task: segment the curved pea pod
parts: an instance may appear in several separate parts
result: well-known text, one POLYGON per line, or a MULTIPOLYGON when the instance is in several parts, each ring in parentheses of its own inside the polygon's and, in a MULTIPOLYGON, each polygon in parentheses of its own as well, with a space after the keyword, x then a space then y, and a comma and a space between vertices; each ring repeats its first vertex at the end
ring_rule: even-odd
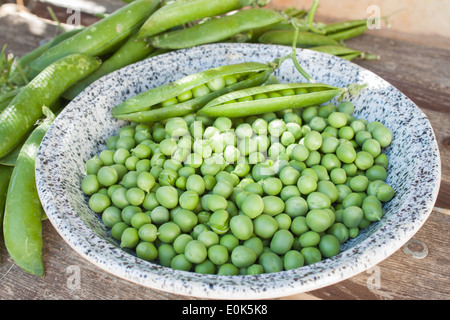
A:
POLYGON ((181 25, 209 17, 218 16, 262 1, 246 0, 229 0, 225 1, 221 0, 179 0, 170 3, 164 6, 159 9, 145 21, 139 32, 139 38, 143 38, 152 36, 181 25))
POLYGON ((6 201, 3 225, 3 230, 5 245, 9 254, 16 264, 24 270, 32 274, 42 276, 44 275, 44 268, 42 256, 43 239, 42 238, 42 221, 43 211, 37 191, 35 177, 35 159, 40 144, 55 116, 49 111, 48 116, 33 132, 28 138, 22 148, 11 176, 6 201))
POLYGON ((96 58, 80 54, 72 54, 54 63, 48 67, 37 76, 20 91, 0 115, 0 158, 9 153, 21 140, 28 131, 42 115, 42 106, 51 106, 70 85, 85 77, 99 67, 100 61, 96 58))
POLYGON ((349 29, 345 30, 331 34, 327 35, 330 38, 337 41, 341 41, 356 37, 363 34, 368 28, 367 25, 361 25, 363 26, 359 26, 349 29))
POLYGON ((331 34, 336 33, 357 27, 361 27, 362 26, 367 25, 367 20, 363 19, 359 19, 361 20, 352 20, 340 22, 333 23, 326 25, 323 29, 326 33, 327 34, 331 34))
POLYGON ((7 192, 11 175, 13 170, 13 167, 0 165, 0 227, 2 227, 3 222, 3 218, 6 201, 7 192))
POLYGON ((346 47, 342 46, 320 46, 318 47, 314 47, 308 48, 311 50, 329 54, 337 56, 347 60, 351 60, 356 58, 360 58, 364 59, 369 60, 379 59, 380 57, 379 56, 346 47))
MULTIPOLYGON (((299 31, 297 41, 297 47, 304 48, 315 47, 319 46, 332 45, 338 46, 339 42, 325 35, 317 34, 310 32, 303 31, 299 31)), ((291 46, 294 40, 295 34, 295 30, 274 30, 265 33, 257 40, 261 43, 270 44, 287 45, 291 46)))
POLYGON ((67 90, 63 95, 64 98, 71 100, 77 96, 82 91, 91 84, 100 78, 114 71, 126 66, 144 59, 145 58, 154 51, 154 47, 153 47, 143 40, 137 40, 137 33, 135 33, 110 57, 102 63, 100 67, 88 76, 78 82, 67 90))
POLYGON ((273 10, 258 8, 243 10, 231 15, 220 17, 185 29, 167 32, 147 39, 152 45, 158 48, 175 49, 187 48, 199 45, 223 41, 243 32, 269 25, 285 19, 277 12, 273 10))
POLYGON ((202 72, 188 76, 173 82, 151 89, 125 101, 113 108, 112 114, 115 118, 137 122, 153 122, 177 116, 183 116, 194 112, 216 97, 232 91, 259 85, 265 82, 274 70, 274 66, 267 64, 252 62, 243 63, 223 66, 206 70, 202 72), (225 82, 224 86, 214 91, 208 89, 204 94, 197 97, 192 92, 199 88, 204 88, 217 81, 220 82, 225 82), (192 98, 182 102, 179 101, 181 96, 187 95, 192 95, 192 98), (169 101, 174 101, 174 104, 169 106, 162 106, 169 101), (233 80, 229 85, 226 85, 225 78, 233 80))
POLYGON ((127 38, 133 32, 154 12, 159 4, 159 0, 136 0, 116 11, 109 16, 88 27, 83 31, 53 47, 48 50, 39 58, 30 63, 31 71, 29 75, 31 79, 46 67, 61 58, 74 53, 80 53, 94 56, 98 56, 105 52, 127 38))
POLYGON ((198 115, 204 115, 212 117, 218 117, 222 116, 230 118, 235 118, 244 117, 289 109, 319 105, 328 101, 342 94, 347 89, 342 89, 324 84, 316 83, 312 84, 308 83, 290 83, 288 84, 277 84, 255 87, 232 92, 219 97, 211 101, 198 111, 198 115), (282 95, 288 91, 298 93, 291 95, 282 95), (267 97, 255 99, 256 96, 261 97, 262 93, 267 97))
POLYGON ((43 54, 50 48, 53 47, 63 41, 68 39, 73 36, 79 33, 86 28, 83 27, 81 28, 77 28, 63 33, 57 36, 51 40, 47 42, 41 46, 33 50, 21 57, 16 60, 10 75, 11 80, 17 85, 24 85, 30 80, 26 78, 26 71, 30 63, 38 58, 43 54))

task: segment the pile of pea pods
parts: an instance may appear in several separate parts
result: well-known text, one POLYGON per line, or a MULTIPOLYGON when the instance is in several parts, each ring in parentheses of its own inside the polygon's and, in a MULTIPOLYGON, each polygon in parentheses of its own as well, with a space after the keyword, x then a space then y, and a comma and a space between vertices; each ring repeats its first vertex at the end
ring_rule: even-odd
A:
MULTIPOLYGON (((361 35, 367 28, 365 20, 350 21, 328 25, 313 21, 319 2, 315 0, 309 11, 294 8, 275 10, 267 8, 268 0, 182 0, 167 2, 156 0, 134 0, 126 4, 121 8, 91 26, 81 27, 62 33, 34 50, 20 57, 5 54, 6 46, 2 49, 0 61, 0 217, 6 249, 16 264, 29 273, 45 276, 42 233, 42 221, 46 217, 40 204, 35 185, 34 162, 39 144, 56 115, 82 91, 99 78, 125 66, 170 51, 202 44, 222 42, 245 42, 271 44, 291 44, 295 37, 295 31, 300 30, 296 43, 297 47, 307 48, 335 55, 350 60, 357 58, 372 59, 377 56, 348 48, 343 41, 361 35)), ((130 106, 114 109, 115 116, 135 122, 150 122, 167 121, 168 117, 186 117, 200 106, 205 106, 203 118, 211 117, 211 110, 228 116, 239 107, 235 99, 213 106, 208 103, 221 96, 264 83, 272 70, 269 65, 258 65, 249 72, 243 69, 234 73, 233 77, 224 78, 226 85, 220 84, 186 90, 185 95, 155 102, 150 101, 144 108, 130 106), (192 102, 190 95, 198 97, 192 102), (164 114, 157 110, 164 107, 164 114)), ((341 89, 323 85, 316 88, 312 85, 307 88, 294 88, 294 91, 316 91, 318 96, 314 103, 323 102, 338 94, 341 89)), ((300 103, 305 97, 298 95, 292 99, 300 103)), ((260 104, 254 108, 264 108, 260 104)))

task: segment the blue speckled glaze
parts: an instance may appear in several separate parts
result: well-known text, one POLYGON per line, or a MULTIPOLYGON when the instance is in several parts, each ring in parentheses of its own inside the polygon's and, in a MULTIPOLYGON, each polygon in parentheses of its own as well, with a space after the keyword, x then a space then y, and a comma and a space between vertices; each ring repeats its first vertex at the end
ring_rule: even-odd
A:
MULTIPOLYGON (((298 58, 305 70, 319 82, 341 87, 353 83, 366 83, 370 86, 358 96, 350 98, 356 107, 355 115, 371 121, 379 120, 394 133, 393 143, 385 150, 390 160, 388 182, 396 191, 396 197, 385 206, 386 213, 380 222, 374 223, 355 238, 343 244, 341 254, 314 264, 290 271, 252 276, 231 276, 201 275, 190 272, 178 271, 138 259, 132 254, 121 249, 101 221, 100 216, 91 211, 80 188, 85 162, 105 148, 106 139, 117 132, 125 123, 112 117, 109 112, 117 104, 143 91, 200 71, 227 64, 251 61, 267 62, 290 53, 290 47, 252 44, 214 44, 165 54, 121 69, 97 81, 73 100, 57 118, 42 142, 37 158, 36 169, 37 185, 42 204, 51 222, 59 233, 75 251, 100 268, 114 275, 146 287, 182 295, 216 299, 259 299, 280 297, 313 290, 333 284, 353 276, 379 263, 400 248, 419 230, 430 214, 436 199, 440 182, 440 161, 438 148, 432 128, 427 118, 413 102, 391 85, 376 75, 352 63, 333 56, 307 50, 297 50, 298 58)), ((299 82, 304 81, 290 61, 286 61, 275 73, 280 82, 299 82)))

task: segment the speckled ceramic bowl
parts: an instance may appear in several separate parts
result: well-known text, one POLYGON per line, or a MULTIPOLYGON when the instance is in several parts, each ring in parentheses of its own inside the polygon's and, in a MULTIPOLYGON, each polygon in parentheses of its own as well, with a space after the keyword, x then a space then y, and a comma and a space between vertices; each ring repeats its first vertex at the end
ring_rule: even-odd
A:
MULTIPOLYGON (((80 188, 85 162, 105 148, 106 139, 127 123, 115 119, 110 114, 111 107, 145 90, 212 67, 248 61, 267 62, 290 53, 289 47, 248 44, 215 44, 170 53, 126 67, 97 81, 70 103, 55 121, 42 142, 37 158, 36 171, 37 185, 42 204, 53 226, 73 249, 89 261, 109 273, 147 287, 182 295, 218 299, 256 299, 280 297, 313 290, 336 283, 360 273, 382 261, 401 247, 416 233, 429 216, 436 199, 440 182, 440 159, 437 145, 433 131, 426 117, 413 102, 391 85, 371 72, 336 57, 307 50, 298 50, 298 57, 306 71, 318 81, 340 87, 353 83, 367 83, 369 87, 351 100, 356 106, 355 114, 370 121, 379 120, 394 133, 393 143, 386 150, 390 160, 388 182, 396 191, 396 197, 385 206, 385 214, 380 222, 374 223, 355 238, 342 245, 342 253, 327 260, 295 270, 254 276, 227 276, 203 275, 170 269, 139 259, 131 253, 122 250, 103 224, 99 216, 89 209, 87 200, 80 188)), ((297 82, 303 80, 290 61, 286 61, 276 73, 281 82, 297 82)))

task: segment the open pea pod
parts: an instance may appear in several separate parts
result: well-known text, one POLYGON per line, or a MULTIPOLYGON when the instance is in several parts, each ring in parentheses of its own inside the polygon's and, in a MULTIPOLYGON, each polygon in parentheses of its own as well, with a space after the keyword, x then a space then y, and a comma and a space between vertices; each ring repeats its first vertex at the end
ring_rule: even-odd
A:
POLYGON ((218 67, 206 70, 202 72, 190 75, 176 81, 157 87, 153 88, 127 100, 114 107, 112 111, 112 115, 119 119, 137 122, 153 122, 177 116, 183 116, 194 112, 201 108, 210 101, 220 96, 233 91, 260 85, 267 80, 276 67, 274 64, 265 64, 254 62, 248 62, 218 67))
POLYGON ((319 105, 328 101, 344 93, 348 88, 340 88, 318 83, 291 83, 287 84, 277 84, 255 87, 232 92, 219 97, 211 101, 198 111, 198 114, 213 117, 220 117, 237 118, 289 109, 319 105))

